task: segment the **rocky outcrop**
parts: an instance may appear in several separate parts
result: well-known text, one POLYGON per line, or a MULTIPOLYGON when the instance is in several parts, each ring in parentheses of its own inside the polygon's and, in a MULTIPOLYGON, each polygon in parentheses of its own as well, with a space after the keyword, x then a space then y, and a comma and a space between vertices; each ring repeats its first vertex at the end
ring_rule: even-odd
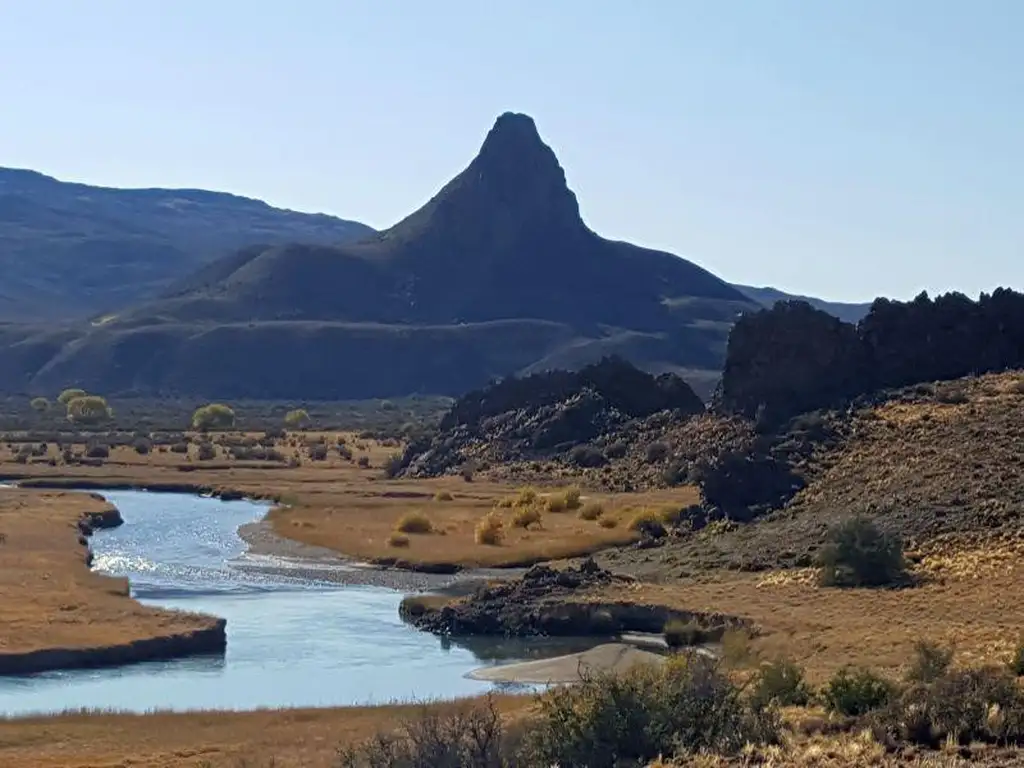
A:
POLYGON ((586 592, 626 580, 596 566, 589 558, 580 567, 558 570, 542 565, 534 566, 521 579, 482 587, 474 595, 439 608, 430 609, 415 601, 402 603, 402 618, 421 629, 449 636, 487 635, 492 636, 612 636, 625 632, 661 632, 668 620, 675 618, 695 622, 712 630, 735 626, 747 626, 748 622, 740 618, 670 609, 662 606, 584 598, 586 592))
POLYGON ((723 376, 716 398, 716 409, 741 414, 772 424, 803 412, 842 405, 856 396, 921 382, 955 379, 967 375, 1024 367, 1024 294, 1001 288, 974 301, 956 292, 931 299, 925 293, 908 303, 878 299, 858 326, 847 324, 802 302, 782 302, 770 309, 742 316, 730 334, 723 376))
POLYGON ((90 648, 50 648, 20 653, 0 653, 0 675, 18 675, 65 669, 77 669, 116 666, 132 663, 171 659, 193 655, 225 653, 226 647, 226 621, 222 619, 211 619, 211 626, 176 635, 142 639, 118 645, 90 648))
POLYGON ((683 380, 673 375, 653 376, 614 356, 576 372, 556 371, 519 378, 512 377, 459 398, 442 420, 436 434, 410 444, 403 457, 404 472, 411 476, 431 476, 457 470, 471 462, 504 462, 558 457, 581 466, 602 465, 606 457, 573 455, 572 450, 618 431, 632 421, 669 410, 680 420, 704 411, 704 404, 683 380))

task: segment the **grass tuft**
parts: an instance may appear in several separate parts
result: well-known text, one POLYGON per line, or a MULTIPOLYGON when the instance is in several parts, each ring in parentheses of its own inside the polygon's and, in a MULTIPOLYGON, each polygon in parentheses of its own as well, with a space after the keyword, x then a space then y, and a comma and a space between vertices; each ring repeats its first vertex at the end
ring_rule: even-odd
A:
POLYGON ((405 514, 396 525, 395 530, 402 533, 411 534, 430 534, 433 530, 433 526, 429 518, 422 512, 417 511, 405 514))
POLYGON ((577 516, 581 519, 587 521, 594 521, 600 519, 604 512, 604 508, 599 502, 589 502, 580 509, 577 516))
POLYGON ((477 544, 491 546, 497 546, 501 544, 504 538, 504 524, 499 515, 493 512, 484 516, 476 525, 474 538, 477 544))
POLYGON ((532 525, 536 525, 540 527, 542 517, 539 508, 535 506, 518 508, 513 514, 511 521, 512 525, 519 528, 527 529, 532 525))
POLYGON ((388 538, 388 546, 395 548, 404 548, 409 546, 410 540, 408 536, 402 533, 395 531, 390 534, 388 538))

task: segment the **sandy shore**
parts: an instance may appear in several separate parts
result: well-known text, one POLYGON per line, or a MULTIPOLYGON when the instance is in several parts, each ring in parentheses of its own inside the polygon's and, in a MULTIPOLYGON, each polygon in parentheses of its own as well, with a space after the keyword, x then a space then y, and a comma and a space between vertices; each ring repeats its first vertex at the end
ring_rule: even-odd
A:
POLYGON ((464 570, 454 574, 432 574, 360 563, 331 550, 284 538, 274 532, 269 522, 263 520, 240 526, 238 534, 248 547, 246 555, 231 564, 235 567, 303 579, 351 585, 378 586, 408 592, 442 592, 454 594, 467 592, 483 581, 488 580, 519 577, 526 570, 521 568, 464 570))
POLYGON ((521 684, 568 684, 578 682, 585 672, 603 673, 611 672, 620 673, 639 663, 663 664, 666 656, 642 649, 630 643, 613 643, 600 644, 586 651, 547 659, 480 668, 469 673, 468 677, 482 681, 521 684))

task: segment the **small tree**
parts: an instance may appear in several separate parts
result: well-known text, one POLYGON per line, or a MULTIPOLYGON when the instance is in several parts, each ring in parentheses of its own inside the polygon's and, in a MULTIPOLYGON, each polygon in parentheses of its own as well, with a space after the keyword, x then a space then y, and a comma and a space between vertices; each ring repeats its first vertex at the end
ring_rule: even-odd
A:
POLYGON ((200 431, 218 430, 229 429, 235 425, 235 413, 228 405, 214 403, 200 407, 194 412, 192 420, 192 427, 200 431))
POLYGON ((91 426, 101 424, 109 420, 113 414, 105 399, 99 396, 91 395, 87 395, 74 398, 67 402, 67 419, 76 425, 91 426))
POLYGON ((881 586, 897 584, 907 579, 902 543, 899 538, 883 532, 871 521, 862 517, 855 517, 829 530, 826 543, 819 555, 819 564, 821 568, 821 583, 825 586, 855 587, 860 586, 881 586))
POLYGON ((74 399, 86 396, 87 394, 84 390, 76 388, 68 388, 61 392, 58 398, 59 403, 66 406, 74 399))
POLYGON ((284 418, 285 426, 291 429, 303 429, 309 426, 311 420, 307 410, 299 408, 289 411, 284 418))
POLYGON ((43 397, 36 397, 31 400, 30 405, 33 410, 40 413, 48 411, 50 406, 49 401, 43 397))

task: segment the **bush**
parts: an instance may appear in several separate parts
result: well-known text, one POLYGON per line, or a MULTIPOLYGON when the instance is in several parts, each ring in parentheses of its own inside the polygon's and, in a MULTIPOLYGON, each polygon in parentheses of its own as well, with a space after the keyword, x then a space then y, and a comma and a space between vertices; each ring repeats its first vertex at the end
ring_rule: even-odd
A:
POLYGON ((133 443, 133 447, 137 454, 142 455, 147 455, 151 452, 152 444, 150 440, 146 438, 138 438, 133 443))
POLYGON ((736 755, 745 745, 778 741, 781 726, 775 711, 752 707, 743 701, 739 690, 713 660, 702 656, 678 657, 667 660, 662 667, 640 664, 619 675, 582 673, 579 684, 555 687, 538 698, 538 717, 529 724, 525 741, 526 757, 518 765, 612 768, 621 765, 644 765, 658 758, 687 757, 701 750, 736 755))
POLYGON ((285 426, 291 429, 303 429, 309 426, 311 420, 307 410, 299 408, 289 411, 284 418, 285 426))
POLYGON ((666 536, 666 531, 658 513, 654 510, 644 509, 633 516, 628 525, 629 529, 651 538, 660 538, 666 536))
POLYGON ((402 516, 396 525, 395 530, 403 533, 414 534, 430 534, 433 530, 432 523, 424 513, 418 511, 408 513, 402 516))
POLYGON ((408 547, 410 543, 410 540, 408 536, 402 533, 396 531, 391 533, 387 539, 388 546, 395 548, 401 548, 408 547))
POLYGON ((581 504, 581 490, 577 487, 573 486, 564 490, 563 497, 565 504, 565 508, 569 510, 576 510, 580 508, 581 504))
POLYGON ((62 391, 58 398, 58 402, 63 405, 67 406, 71 400, 87 396, 87 394, 84 390, 76 388, 70 388, 62 391))
POLYGON ((513 506, 520 507, 532 506, 538 502, 539 498, 537 491, 529 487, 519 489, 519 490, 513 502, 513 506))
POLYGON ((530 525, 540 525, 541 521, 541 512, 536 506, 531 507, 521 507, 516 509, 512 516, 511 522, 514 527, 528 529, 530 525))
POLYGON ((383 467, 385 477, 390 479, 396 477, 403 467, 403 458, 401 453, 392 453, 384 460, 383 467))
POLYGON ((347 445, 343 443, 339 443, 337 447, 338 454, 341 459, 347 461, 351 461, 353 457, 353 454, 351 450, 347 445))
POLYGON ((881 532, 871 521, 861 517, 855 517, 831 529, 819 555, 820 577, 821 584, 825 586, 850 587, 865 586, 875 587, 903 583, 907 576, 902 543, 897 537, 881 532))
POLYGON ((548 512, 553 513, 560 513, 566 511, 567 507, 565 497, 559 494, 553 494, 546 498, 544 504, 548 512))
POLYGON ((845 667, 837 672, 827 683, 821 694, 825 707, 830 711, 849 716, 859 716, 886 706, 896 695, 897 689, 891 682, 866 669, 845 667))
POLYGON ((930 683, 912 686, 886 708, 874 715, 875 737, 884 743, 898 742, 924 745, 935 748, 949 742, 964 744, 975 742, 1019 745, 1024 743, 1024 694, 1012 674, 1005 668, 988 667, 977 669, 949 670, 930 683))
POLYGON ((209 442, 203 442, 198 445, 197 456, 198 460, 203 461, 208 461, 213 460, 216 456, 216 450, 213 444, 209 442))
POLYGON ((658 463, 664 460, 669 455, 669 446, 662 442, 655 442, 648 445, 645 451, 645 458, 648 464, 658 463))
POLYGON ((628 447, 627 443, 620 441, 613 443, 606 448, 605 453, 608 459, 620 459, 625 457, 628 452, 628 447))
POLYGON ((434 496, 434 500, 438 502, 448 502, 453 500, 453 494, 446 490, 442 490, 437 492, 434 496))
POLYGON ((810 699, 810 691, 805 681, 803 670, 796 664, 789 660, 782 659, 761 666, 752 682, 751 694, 753 701, 762 706, 774 704, 782 706, 806 706, 810 699))
POLYGON ((114 415, 103 397, 87 395, 71 399, 67 404, 67 419, 77 425, 98 425, 107 421, 114 415))
POLYGON ((94 459, 104 459, 109 458, 110 451, 108 445, 101 443, 94 443, 87 446, 85 454, 87 458, 94 459))
POLYGON ((365 469, 370 468, 370 461, 368 456, 363 455, 358 458, 357 463, 358 467, 365 469))
POLYGON ((179 442, 171 445, 169 450, 173 453, 178 454, 188 454, 188 443, 184 442, 179 442))
POLYGON ((484 516, 477 524, 475 528, 475 539, 476 543, 481 545, 496 546, 500 545, 504 538, 504 525, 499 515, 492 512, 484 516))
POLYGON ((308 452, 309 458, 314 461, 323 461, 327 459, 328 451, 326 444, 322 443, 317 443, 309 447, 308 452))
POLYGON ((671 619, 664 625, 663 633, 666 644, 669 648, 675 649, 700 645, 707 642, 710 638, 709 633, 695 622, 689 622, 679 619, 671 619))
POLYGON ((194 412, 191 423, 193 428, 200 431, 221 430, 233 428, 235 421, 235 413, 229 406, 218 403, 212 403, 199 408, 194 412))
POLYGON ((35 412, 42 413, 48 411, 50 407, 49 401, 43 397, 35 397, 30 402, 30 406, 35 412))
POLYGON ((607 463, 607 458, 600 450, 592 446, 576 446, 570 452, 569 459, 572 464, 581 468, 595 468, 600 467, 607 463))
POLYGON ((514 756, 502 723, 502 717, 489 697, 485 705, 467 705, 449 714, 438 714, 424 707, 418 719, 405 721, 397 731, 383 731, 356 746, 342 748, 338 753, 337 768, 504 768, 523 764, 514 756))
POLYGON ((601 517, 604 511, 603 506, 597 502, 589 502, 581 508, 577 515, 580 519, 588 521, 594 521, 601 517))
POLYGON ((608 529, 613 529, 617 527, 619 522, 617 518, 611 517, 603 516, 598 519, 598 525, 603 528, 608 529))
POLYGON ((914 658, 905 676, 908 682, 921 683, 930 683, 942 676, 947 672, 953 660, 954 652, 953 648, 945 648, 935 643, 924 641, 915 642, 914 658))

